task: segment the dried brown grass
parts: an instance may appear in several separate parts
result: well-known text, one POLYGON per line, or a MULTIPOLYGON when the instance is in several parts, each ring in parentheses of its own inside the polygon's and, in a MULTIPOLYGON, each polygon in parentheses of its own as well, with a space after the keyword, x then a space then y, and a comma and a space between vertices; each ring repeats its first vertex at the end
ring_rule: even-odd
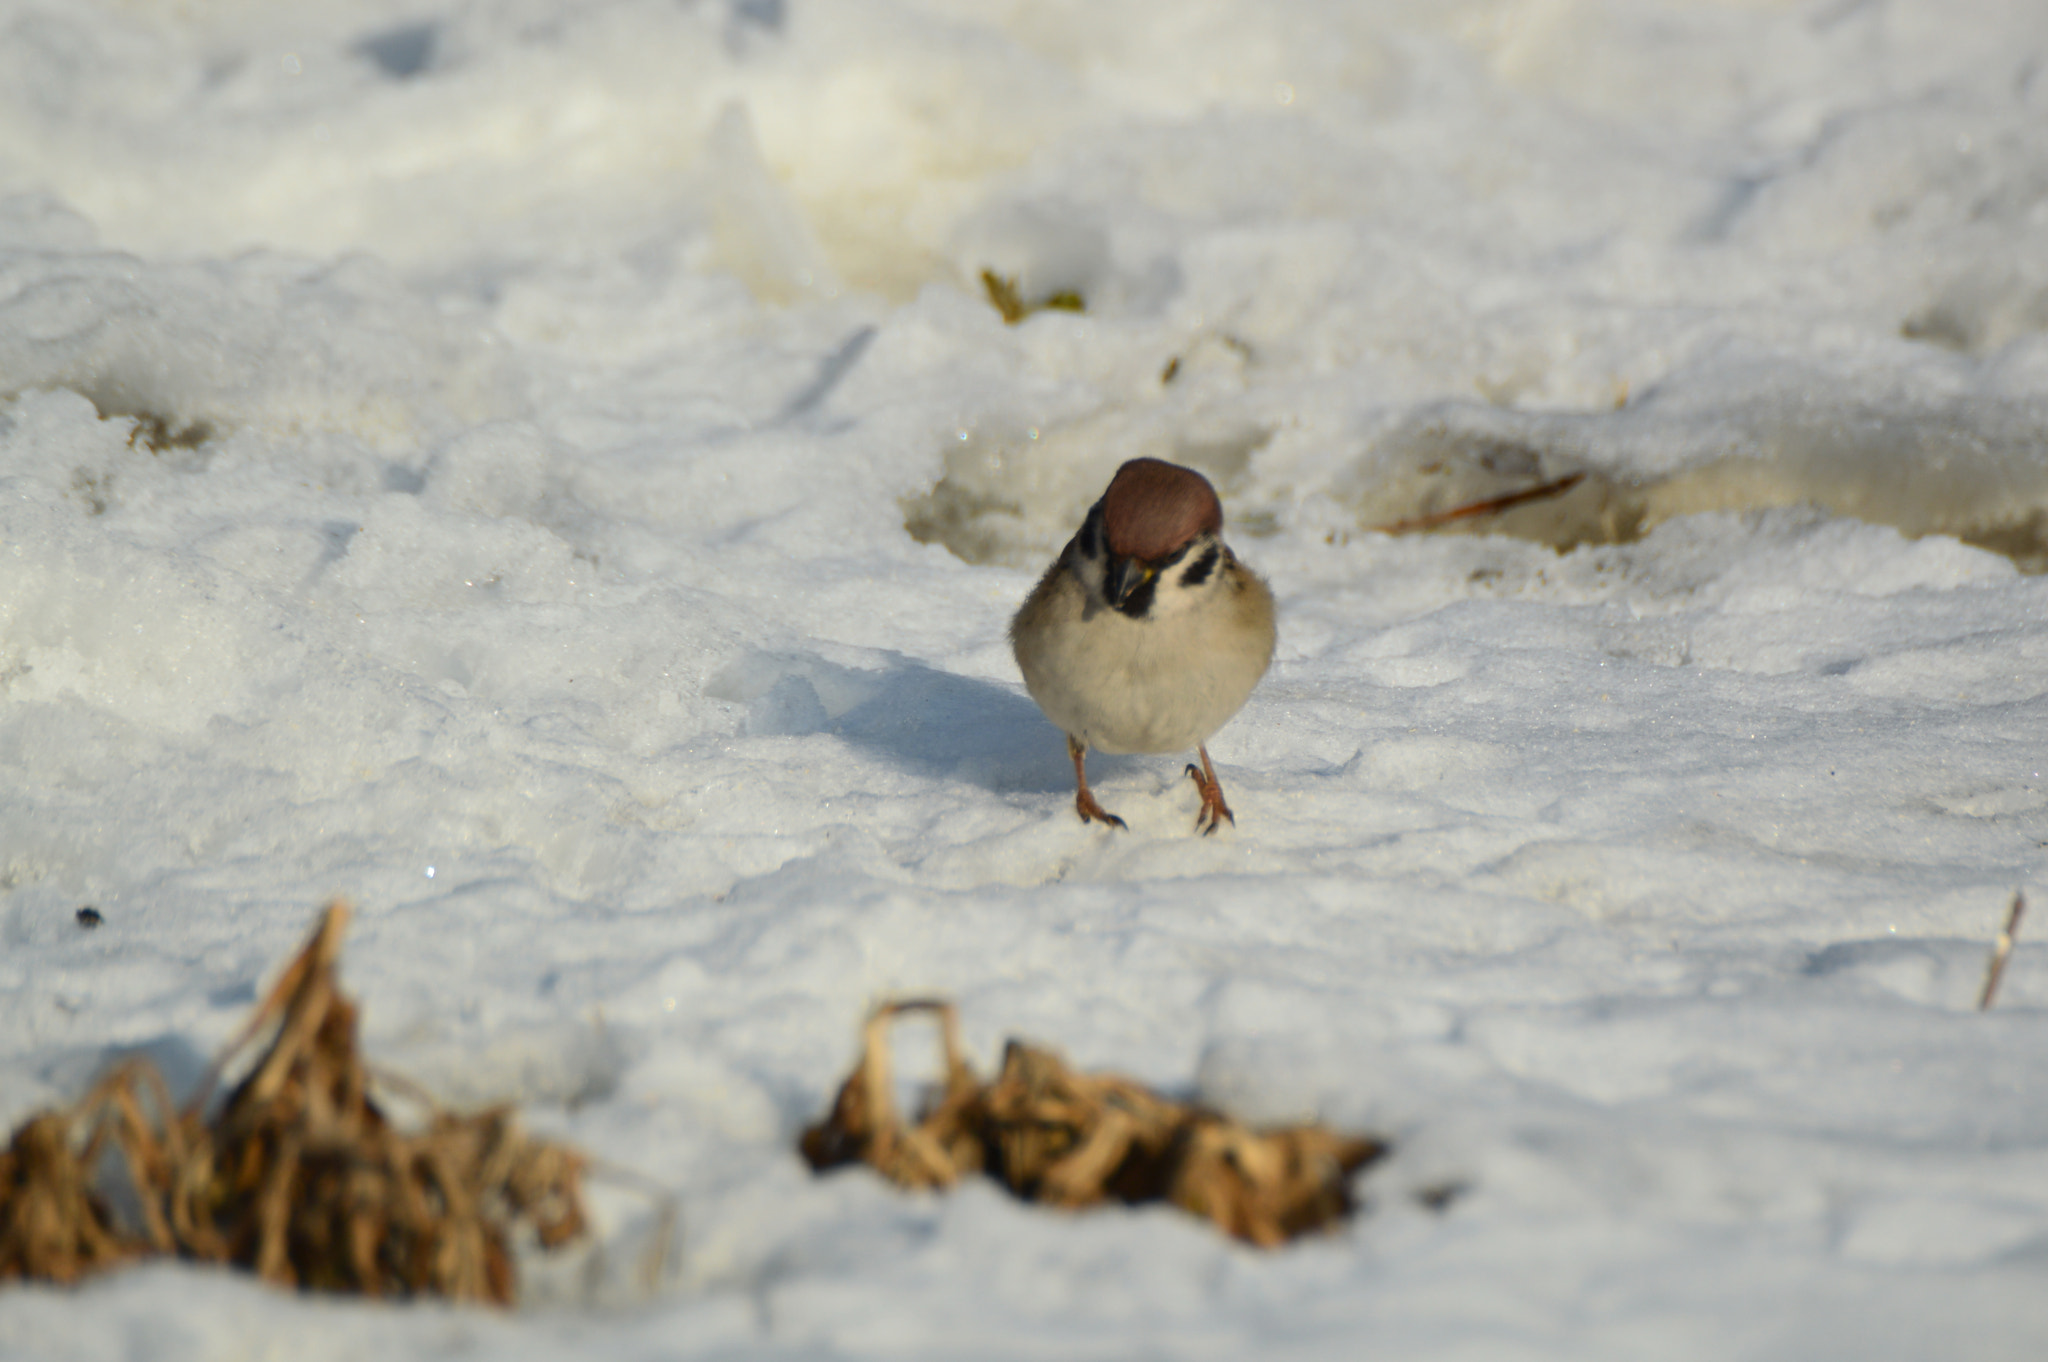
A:
POLYGON ((1132 1204, 1163 1200, 1210 1221, 1240 1240, 1269 1247, 1337 1223, 1354 1211, 1348 1176, 1386 1153, 1383 1141, 1307 1126, 1254 1130, 1211 1110, 1168 1100, 1122 1076, 1076 1072, 1054 1053, 1011 1040, 995 1082, 978 1082, 962 1055, 953 1005, 922 999, 884 1005, 866 1022, 861 1058, 839 1092, 829 1116, 803 1133, 800 1150, 818 1171, 863 1162, 904 1188, 948 1188, 965 1175, 986 1171, 1023 1199, 1076 1209, 1111 1200, 1132 1204), (934 1098, 915 1122, 906 1122, 895 1108, 889 1028, 897 1016, 921 1012, 937 1015, 945 1073, 934 1098))
POLYGON ((0 1158, 0 1280, 22 1277, 65 1283, 143 1257, 161 1254, 241 1266, 278 1285, 397 1297, 421 1294, 510 1305, 517 1296, 514 1232, 529 1228, 543 1247, 559 1247, 586 1229, 580 1184, 587 1160, 571 1149, 523 1135, 506 1107, 461 1116, 436 1109, 416 1133, 397 1129, 371 1095, 373 1080, 357 1049, 357 1008, 339 989, 337 966, 349 910, 336 902, 182 1112, 175 1110, 161 1074, 146 1060, 130 1061, 106 1075, 74 1108, 32 1115, 0 1158), (113 1216, 94 1176, 108 1152, 119 1153, 142 1223, 126 1227, 113 1216), (269 1047, 210 1119, 204 1114, 217 1079, 250 1044, 274 1026, 269 1047))

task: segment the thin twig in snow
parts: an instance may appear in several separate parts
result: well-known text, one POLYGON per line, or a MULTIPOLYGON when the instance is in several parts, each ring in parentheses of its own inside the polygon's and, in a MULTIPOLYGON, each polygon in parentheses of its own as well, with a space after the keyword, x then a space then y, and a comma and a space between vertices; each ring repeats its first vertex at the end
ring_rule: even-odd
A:
POLYGON ((2016 935, 2024 910, 2024 894, 2016 891, 2003 929, 1996 939, 1987 966, 1978 1004, 1979 1011, 1988 1010, 1992 1004, 2000 981, 2013 948, 2016 935))
POLYGON ((1584 472, 1575 472, 1535 487, 1442 511, 1393 522, 1374 528, 1380 533, 1396 535, 1434 528, 1460 520, 1504 511, 1529 502, 1562 495, 1584 479, 1584 472))

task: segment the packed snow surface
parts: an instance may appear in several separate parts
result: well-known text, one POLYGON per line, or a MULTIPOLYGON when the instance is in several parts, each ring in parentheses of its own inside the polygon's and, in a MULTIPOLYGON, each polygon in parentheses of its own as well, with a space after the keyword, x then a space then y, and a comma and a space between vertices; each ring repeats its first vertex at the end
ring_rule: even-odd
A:
POLYGON ((518 1314, 291 1298, 226 1274, 159 1265, 70 1290, 0 1290, 0 1354, 10 1357, 2015 1358, 2048 1356, 2048 947, 2028 922, 1993 1010, 1974 1006, 1989 944, 2016 889, 2048 902, 2048 325, 2048 9, 2035 0, 182 0, 0 0, 0 1121, 73 1097, 110 1057, 140 1048, 189 1081, 334 895, 358 905, 345 963, 372 1059, 457 1102, 517 1101, 532 1125, 678 1192, 679 1250, 651 1288, 635 1272, 655 1211, 630 1187, 600 1194, 600 1248, 531 1276, 518 1314), (848 1068, 869 1006, 906 993, 953 997, 985 1071, 1011 1034, 1261 1121, 1314 1117, 1397 1141, 1340 1233, 1260 1254, 1165 1208, 1059 1215, 981 1187, 910 1197, 859 1171, 814 1179, 792 1148, 848 1068), (1200 839, 1179 758, 1095 758, 1090 775, 1129 832, 1078 822, 1063 742, 1021 690, 1007 617, 1121 460, 1143 453, 1203 468, 1282 610, 1274 670, 1212 746, 1239 825, 1200 839), (1441 536, 1375 528, 1575 474, 1571 491, 1441 536), (1003 323, 981 272, 1086 305, 1003 323))

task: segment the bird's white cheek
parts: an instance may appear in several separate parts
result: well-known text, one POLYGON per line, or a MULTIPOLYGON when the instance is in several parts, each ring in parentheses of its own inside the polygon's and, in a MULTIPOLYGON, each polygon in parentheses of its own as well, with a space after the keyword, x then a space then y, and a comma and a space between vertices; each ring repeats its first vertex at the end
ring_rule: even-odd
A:
POLYGON ((1184 622, 1187 616, 1214 608, 1215 586, 1213 581, 1192 589, 1180 586, 1172 575, 1160 579, 1149 615, 1152 621, 1164 624, 1184 622))

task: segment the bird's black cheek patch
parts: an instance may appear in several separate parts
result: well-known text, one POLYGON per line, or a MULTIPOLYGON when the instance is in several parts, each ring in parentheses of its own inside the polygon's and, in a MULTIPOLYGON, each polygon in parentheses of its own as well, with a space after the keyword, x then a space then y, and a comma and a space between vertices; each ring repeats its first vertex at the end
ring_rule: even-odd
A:
POLYGON ((1181 574, 1179 584, 1182 588, 1191 589, 1199 586, 1207 580, 1216 567, 1220 559, 1220 550, 1212 544, 1181 574))
POLYGON ((1103 513, 1099 504, 1088 514, 1078 538, 1082 556, 1090 560, 1100 559, 1103 555, 1103 513))

